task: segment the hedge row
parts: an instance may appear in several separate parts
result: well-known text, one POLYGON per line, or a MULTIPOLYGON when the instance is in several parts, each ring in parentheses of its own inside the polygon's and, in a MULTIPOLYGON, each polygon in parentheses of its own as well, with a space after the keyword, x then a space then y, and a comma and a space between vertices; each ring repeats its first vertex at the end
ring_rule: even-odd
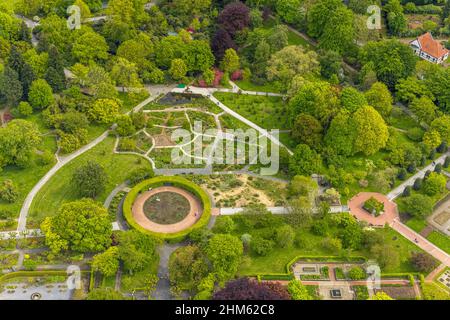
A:
POLYGON ((287 273, 291 273, 291 269, 292 265, 300 260, 307 262, 316 262, 314 261, 323 262, 358 262, 363 263, 367 261, 366 257, 360 256, 343 257, 335 256, 307 256, 301 255, 303 256, 297 256, 292 259, 287 263, 286 267, 286 271, 287 273))
POLYGON ((167 177, 165 176, 159 176, 142 182, 137 185, 129 192, 124 201, 123 209, 124 216, 129 225, 143 233, 166 240, 173 242, 178 242, 183 241, 188 234, 194 230, 205 226, 208 224, 211 214, 211 204, 210 199, 206 192, 200 187, 194 183, 184 178, 176 176, 167 177), (190 227, 182 231, 176 233, 166 234, 158 233, 147 230, 135 222, 132 213, 132 206, 136 199, 143 191, 147 191, 150 187, 154 188, 162 186, 169 183, 176 187, 179 187, 192 193, 199 198, 203 206, 203 213, 197 223, 190 227))
MULTIPOLYGON (((53 276, 67 276, 67 272, 62 270, 44 270, 40 271, 20 271, 8 273, 1 276, 0 277, 0 283, 4 282, 4 281, 19 277, 32 277, 53 276)), ((82 273, 87 271, 81 271, 82 273)))
POLYGON ((289 281, 295 279, 295 278, 291 269, 292 265, 300 260, 308 262, 316 261, 319 262, 359 262, 361 263, 366 262, 367 258, 360 256, 345 257, 331 256, 310 256, 300 255, 302 256, 297 256, 287 263, 286 268, 286 273, 270 273, 247 275, 250 277, 257 277, 258 281, 265 280, 270 280, 289 281))

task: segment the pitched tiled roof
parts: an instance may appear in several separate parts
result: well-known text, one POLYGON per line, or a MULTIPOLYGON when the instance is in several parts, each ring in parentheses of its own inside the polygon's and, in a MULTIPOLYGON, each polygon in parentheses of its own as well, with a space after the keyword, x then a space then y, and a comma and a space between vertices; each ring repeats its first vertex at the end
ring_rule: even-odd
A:
POLYGON ((418 39, 417 39, 420 44, 421 48, 421 50, 430 55, 436 58, 438 58, 443 57, 446 53, 450 52, 450 51, 443 47, 443 45, 438 41, 434 40, 432 35, 429 31, 423 35, 418 37, 418 39))

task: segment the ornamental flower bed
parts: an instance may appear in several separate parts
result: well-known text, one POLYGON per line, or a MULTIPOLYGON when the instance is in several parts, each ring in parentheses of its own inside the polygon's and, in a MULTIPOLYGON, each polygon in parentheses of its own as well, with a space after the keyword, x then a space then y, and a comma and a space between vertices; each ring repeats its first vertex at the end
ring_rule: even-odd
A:
POLYGON ((363 209, 370 213, 371 214, 375 215, 377 217, 382 214, 384 213, 384 203, 377 200, 373 197, 372 197, 366 201, 363 206, 363 209))

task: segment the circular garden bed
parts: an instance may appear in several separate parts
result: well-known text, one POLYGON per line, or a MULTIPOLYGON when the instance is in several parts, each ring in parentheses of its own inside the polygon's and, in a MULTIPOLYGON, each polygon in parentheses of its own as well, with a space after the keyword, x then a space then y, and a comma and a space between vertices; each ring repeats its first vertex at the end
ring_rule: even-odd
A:
POLYGON ((204 226, 208 223, 211 213, 211 203, 208 195, 202 188, 187 179, 180 177, 163 177, 161 176, 141 182, 130 191, 124 200, 123 211, 125 218, 130 226, 142 232, 155 236, 174 241, 181 241, 193 230, 204 226))

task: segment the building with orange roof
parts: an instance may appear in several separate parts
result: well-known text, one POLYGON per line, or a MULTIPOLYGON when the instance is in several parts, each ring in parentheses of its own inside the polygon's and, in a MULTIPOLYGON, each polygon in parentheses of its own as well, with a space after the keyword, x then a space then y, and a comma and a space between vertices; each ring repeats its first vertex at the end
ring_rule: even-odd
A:
POLYGON ((450 55, 450 51, 445 48, 439 41, 435 40, 430 32, 427 32, 416 39, 409 43, 411 47, 417 55, 423 59, 433 63, 439 64, 445 61, 450 55))

